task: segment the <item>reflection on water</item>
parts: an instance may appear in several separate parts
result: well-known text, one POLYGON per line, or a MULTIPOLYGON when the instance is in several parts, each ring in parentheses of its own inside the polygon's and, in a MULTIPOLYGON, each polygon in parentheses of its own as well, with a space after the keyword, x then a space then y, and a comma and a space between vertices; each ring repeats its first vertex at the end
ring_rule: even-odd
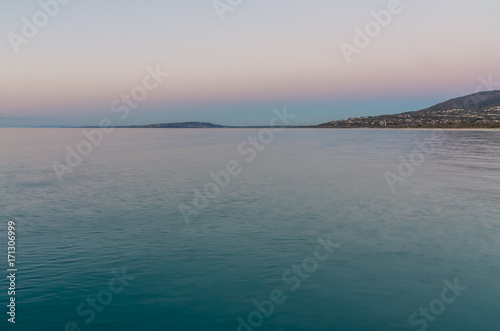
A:
MULTIPOLYGON (((428 327, 437 330, 498 330, 500 325, 498 314, 500 250, 500 131, 445 131, 447 139, 392 194, 382 174, 398 168, 400 155, 407 156, 416 148, 416 143, 430 137, 430 130, 285 130, 252 162, 245 162, 236 147, 257 130, 150 130, 118 129, 61 183, 50 168, 53 161, 64 161, 65 147, 77 143, 82 137, 79 129, 0 129, 0 211, 2 219, 15 218, 18 222, 18 329, 23 330, 61 330, 72 320, 85 330, 236 330, 238 317, 246 318, 257 307, 251 302, 268 298, 272 289, 282 289, 288 298, 257 330, 418 330, 408 322, 411 314, 440 296, 444 280, 457 278, 469 288, 428 327), (221 171, 232 158, 241 162, 243 171, 187 226, 177 206, 192 201, 194 188, 202 188, 210 179, 210 171, 221 171), (282 280, 282 273, 312 254, 319 237, 328 234, 341 245, 294 293, 282 280), (77 305, 108 287, 112 270, 125 268, 135 279, 87 325, 86 315, 77 313, 77 305)), ((0 237, 5 238, 5 228, 0 228, 0 237)), ((6 279, 0 285, 6 289, 6 279)))

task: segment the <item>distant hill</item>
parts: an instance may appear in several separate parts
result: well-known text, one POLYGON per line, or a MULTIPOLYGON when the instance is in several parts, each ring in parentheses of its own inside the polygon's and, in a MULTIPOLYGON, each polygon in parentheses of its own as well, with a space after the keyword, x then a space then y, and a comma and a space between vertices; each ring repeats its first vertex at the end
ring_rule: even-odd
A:
POLYGON ((131 126, 127 126, 127 128, 224 128, 224 126, 203 122, 184 122, 180 123, 169 123, 151 124, 147 125, 131 126))
POLYGON ((495 91, 481 92, 466 96, 452 99, 428 108, 422 110, 409 112, 393 115, 368 116, 356 118, 352 118, 320 124, 318 127, 323 128, 500 128, 500 90, 495 91))
MULTIPOLYGON (((116 128, 269 128, 269 126, 226 126, 203 122, 182 122, 180 123, 164 123, 143 125, 127 126, 120 126, 116 128)), ((282 128, 314 128, 317 126, 275 126, 282 128)))

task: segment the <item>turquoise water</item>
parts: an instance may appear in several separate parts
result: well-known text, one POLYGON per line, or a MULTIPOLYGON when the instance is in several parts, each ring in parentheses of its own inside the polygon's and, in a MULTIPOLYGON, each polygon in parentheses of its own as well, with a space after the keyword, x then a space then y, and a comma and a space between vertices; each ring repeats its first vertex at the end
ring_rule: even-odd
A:
MULTIPOLYGON (((71 330, 76 324, 82 330, 237 330, 239 321, 245 321, 240 330, 477 330, 500 330, 499 307, 500 283, 500 131, 445 131, 437 140, 429 130, 283 130, 250 162, 236 150, 259 130, 189 130, 119 129, 105 136, 104 142, 59 182, 51 166, 53 161, 64 163, 67 145, 75 147, 84 137, 79 129, 0 129, 0 246, 7 251, 6 234, 8 218, 17 222, 16 325, 7 322, 7 278, 0 280, 2 309, 1 330, 71 330), (225 170, 230 160, 238 161, 240 172, 187 223, 178 205, 192 206, 194 191, 213 181, 209 173, 225 170), (407 178, 401 177, 397 167, 414 152, 422 141, 430 142, 434 153, 421 153, 424 158, 407 178), (307 258, 306 271, 284 282, 282 276, 307 258), (274 312, 267 305, 267 314, 259 313, 253 301, 266 303, 275 292, 274 312), (446 303, 441 299, 446 282, 457 282, 466 289, 445 294, 446 303), (410 326, 410 315, 434 303, 429 318, 418 315, 410 326), (384 175, 389 172, 404 179, 390 187, 384 175), (121 284, 111 271, 122 272, 123 267, 127 276, 121 284), (100 294, 101 302, 92 307, 86 300, 100 294), (335 244, 330 253, 318 240, 335 244), (315 258, 315 251, 327 257, 323 262, 315 258)), ((8 268, 4 253, 4 272, 8 268)))

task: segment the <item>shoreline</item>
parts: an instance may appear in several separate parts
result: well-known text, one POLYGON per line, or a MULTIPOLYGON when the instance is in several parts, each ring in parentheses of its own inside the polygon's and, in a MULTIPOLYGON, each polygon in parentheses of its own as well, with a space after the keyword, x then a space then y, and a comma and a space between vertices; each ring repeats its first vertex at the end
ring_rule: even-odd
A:
MULTIPOLYGON (((304 127, 296 126, 291 127, 273 127, 273 128, 286 129, 303 129, 326 130, 411 130, 420 131, 424 130, 429 131, 434 131, 438 130, 443 131, 499 131, 500 128, 371 128, 367 127, 353 128, 330 128, 324 127, 302 126, 304 127)), ((188 127, 184 128, 180 127, 172 128, 142 127, 129 126, 131 127, 116 127, 113 129, 145 129, 149 130, 153 129, 160 130, 221 130, 233 129, 235 130, 242 129, 256 129, 271 128, 268 126, 248 126, 236 127, 196 128, 188 127)), ((57 127, 0 127, 0 129, 93 129, 100 128, 99 126, 69 127, 57 127)))

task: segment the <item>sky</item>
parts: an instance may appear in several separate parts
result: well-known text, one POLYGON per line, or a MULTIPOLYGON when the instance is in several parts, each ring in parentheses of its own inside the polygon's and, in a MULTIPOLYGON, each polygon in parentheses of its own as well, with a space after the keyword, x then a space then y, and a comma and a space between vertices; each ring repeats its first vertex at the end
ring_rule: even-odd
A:
POLYGON ((58 0, 34 0, 12 1, 0 0, 0 126, 97 125, 102 118, 112 117, 117 125, 196 121, 204 121, 227 125, 265 125, 273 115, 272 109, 285 107, 297 116, 293 125, 308 125, 352 117, 418 110, 451 98, 491 89, 491 82, 500 82, 500 43, 498 38, 500 2, 483 0, 400 0, 342 0, 187 0, 58 0), (157 81, 147 77, 152 69, 169 74, 157 81), (135 90, 137 94, 133 107, 121 98, 135 90), (154 87, 141 94, 145 79, 154 87), (130 108, 127 117, 117 110, 121 106, 130 108))

